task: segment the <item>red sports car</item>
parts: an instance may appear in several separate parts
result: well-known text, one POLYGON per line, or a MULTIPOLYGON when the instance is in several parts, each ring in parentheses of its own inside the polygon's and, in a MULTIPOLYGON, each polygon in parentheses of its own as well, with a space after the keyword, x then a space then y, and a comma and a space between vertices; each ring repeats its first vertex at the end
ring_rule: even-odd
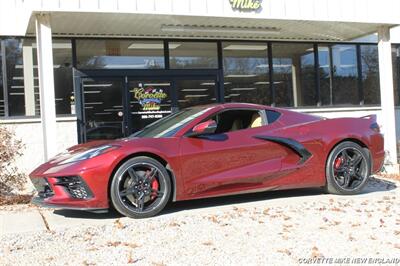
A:
POLYGON ((75 146, 58 155, 32 172, 30 177, 39 194, 32 202, 43 206, 94 211, 103 211, 113 207, 123 215, 135 218, 150 217, 160 212, 170 200, 177 201, 252 192, 310 187, 324 187, 329 193, 346 194, 355 194, 362 190, 371 174, 380 170, 384 160, 384 143, 375 116, 329 119, 277 108, 251 104, 231 103, 187 108, 168 116, 148 126, 130 137, 111 141, 95 141, 75 146))

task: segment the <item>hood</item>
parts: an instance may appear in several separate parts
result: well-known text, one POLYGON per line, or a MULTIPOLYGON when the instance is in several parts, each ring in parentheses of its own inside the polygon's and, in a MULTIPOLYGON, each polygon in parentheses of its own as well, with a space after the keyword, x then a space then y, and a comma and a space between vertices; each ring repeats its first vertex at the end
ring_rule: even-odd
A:
POLYGON ((104 140, 92 141, 85 143, 76 145, 71 147, 67 149, 63 152, 58 154, 52 158, 48 161, 48 164, 54 165, 59 164, 68 159, 78 154, 94 148, 106 145, 115 145, 122 146, 123 143, 126 142, 125 139, 119 139, 117 140, 104 140))

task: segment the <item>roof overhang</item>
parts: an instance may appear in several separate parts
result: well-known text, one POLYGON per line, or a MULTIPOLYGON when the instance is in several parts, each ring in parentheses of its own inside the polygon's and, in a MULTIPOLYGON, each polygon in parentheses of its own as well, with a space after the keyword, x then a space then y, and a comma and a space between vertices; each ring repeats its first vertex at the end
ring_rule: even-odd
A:
MULTIPOLYGON (((344 21, 300 20, 254 17, 226 17, 208 16, 132 13, 82 12, 54 12, 48 12, 51 16, 51 23, 53 36, 86 37, 113 37, 136 38, 166 38, 219 39, 258 40, 283 40, 306 41, 348 41, 361 36, 376 32, 380 26, 387 26, 392 27, 396 24, 376 23, 365 23, 344 21)), ((27 35, 35 35, 35 15, 44 11, 32 12, 27 29, 27 35)))

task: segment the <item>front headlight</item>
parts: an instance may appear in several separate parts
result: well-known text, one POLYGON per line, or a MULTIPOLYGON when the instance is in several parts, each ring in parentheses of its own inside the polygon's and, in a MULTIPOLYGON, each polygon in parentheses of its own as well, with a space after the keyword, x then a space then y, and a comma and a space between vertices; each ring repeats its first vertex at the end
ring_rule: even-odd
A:
POLYGON ((105 145, 97 147, 85 151, 79 152, 61 163, 65 164, 80 161, 89 159, 100 155, 113 150, 120 148, 120 146, 114 145, 105 145))

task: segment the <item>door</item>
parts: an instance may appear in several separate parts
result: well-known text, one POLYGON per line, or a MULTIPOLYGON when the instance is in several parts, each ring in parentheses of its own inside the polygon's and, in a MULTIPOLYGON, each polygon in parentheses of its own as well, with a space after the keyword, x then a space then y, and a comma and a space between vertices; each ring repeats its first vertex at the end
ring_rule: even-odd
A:
POLYGON ((97 79, 82 79, 83 109, 83 125, 85 141, 101 140, 108 139, 115 139, 125 136, 124 121, 123 92, 124 86, 124 82, 122 78, 118 79, 102 78, 97 79))
POLYGON ((154 122, 180 109, 186 108, 191 106, 208 104, 218 102, 217 81, 216 75, 159 75, 159 77, 151 75, 141 76, 136 75, 107 77, 99 77, 93 78, 99 74, 95 73, 88 77, 81 77, 79 82, 82 92, 81 106, 81 112, 77 111, 81 116, 78 121, 80 128, 80 141, 83 142, 95 140, 114 139, 127 136, 140 130, 149 124, 154 122))
POLYGON ((128 127, 130 132, 135 132, 140 130, 149 124, 154 122, 172 113, 175 109, 176 104, 174 104, 174 96, 172 88, 172 82, 168 80, 146 79, 142 79, 140 80, 136 79, 128 81, 128 94, 127 104, 130 111, 128 127))
POLYGON ((276 127, 273 124, 262 126, 265 121, 265 117, 262 123, 256 123, 257 113, 260 112, 260 117, 264 117, 263 112, 255 110, 228 110, 209 118, 215 120, 218 125, 216 133, 205 137, 182 137, 181 142, 181 173, 184 181, 185 195, 196 197, 205 196, 214 196, 238 192, 239 191, 257 191, 262 189, 271 184, 270 181, 279 176, 282 160, 287 154, 286 150, 281 146, 272 142, 265 141, 255 137, 255 136, 268 134, 268 131, 276 127))

